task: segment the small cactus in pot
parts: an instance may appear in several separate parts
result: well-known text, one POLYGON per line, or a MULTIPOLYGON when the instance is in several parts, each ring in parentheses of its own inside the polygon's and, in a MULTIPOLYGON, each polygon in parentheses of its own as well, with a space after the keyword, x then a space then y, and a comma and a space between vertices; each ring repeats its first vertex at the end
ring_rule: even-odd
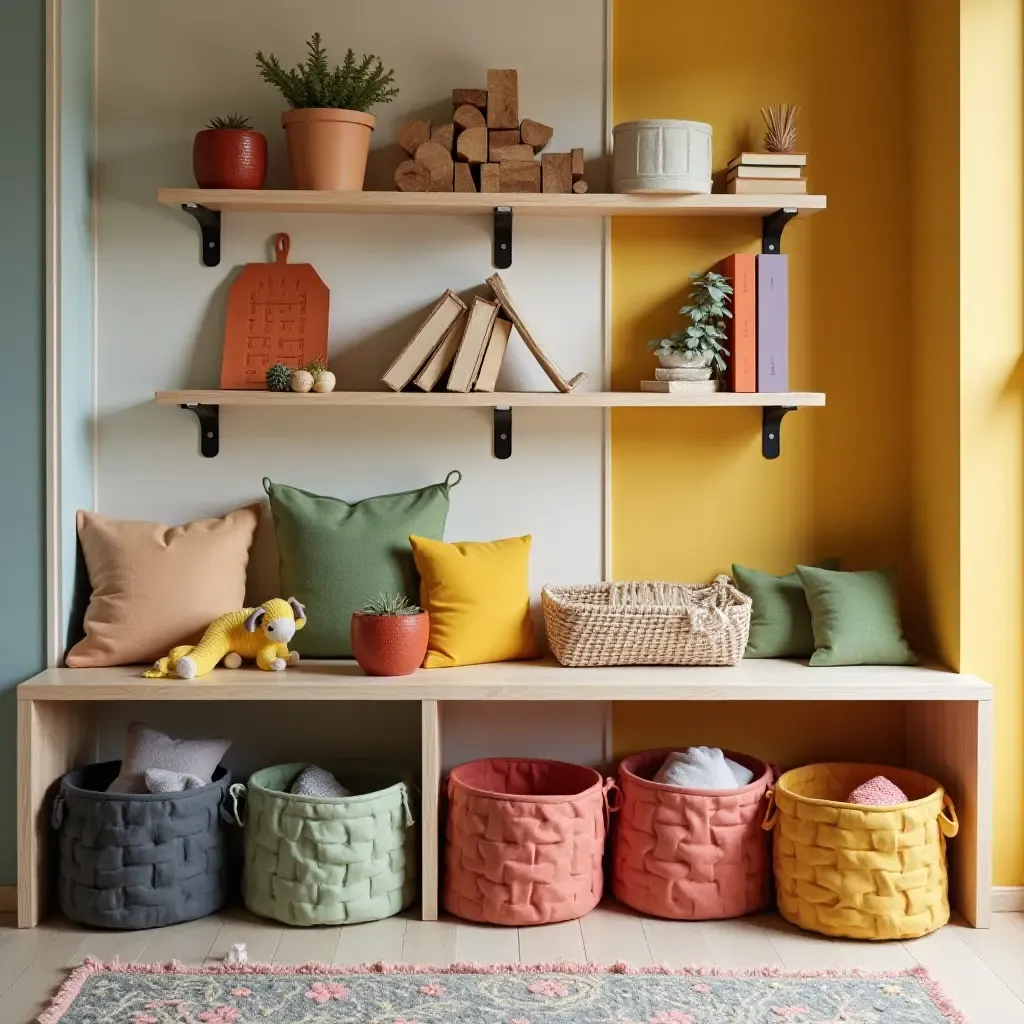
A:
POLYGON ((328 393, 334 391, 336 384, 336 375, 329 370, 324 359, 317 357, 303 368, 312 376, 312 390, 317 393, 328 393))
POLYGON ((368 675, 385 676, 399 676, 411 674, 421 665, 425 657, 429 638, 429 617, 427 612, 409 601, 405 595, 387 594, 382 593, 366 604, 362 610, 354 613, 351 620, 351 637, 353 653, 359 665, 368 675))

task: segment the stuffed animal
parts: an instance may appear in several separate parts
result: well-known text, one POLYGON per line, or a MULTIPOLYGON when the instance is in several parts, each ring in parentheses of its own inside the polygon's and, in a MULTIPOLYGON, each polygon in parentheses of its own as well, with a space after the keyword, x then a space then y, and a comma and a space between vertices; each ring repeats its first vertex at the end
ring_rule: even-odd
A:
POLYGON ((288 644, 298 629, 302 629, 306 623, 305 607, 293 597, 286 601, 278 598, 270 600, 255 608, 246 608, 223 615, 210 624, 197 646, 180 646, 171 650, 169 656, 158 660, 151 669, 144 673, 144 678, 163 678, 175 676, 182 679, 190 679, 208 673, 222 661, 225 667, 233 669, 241 665, 243 657, 255 658, 258 668, 267 671, 280 671, 299 662, 299 652, 289 651, 288 644))

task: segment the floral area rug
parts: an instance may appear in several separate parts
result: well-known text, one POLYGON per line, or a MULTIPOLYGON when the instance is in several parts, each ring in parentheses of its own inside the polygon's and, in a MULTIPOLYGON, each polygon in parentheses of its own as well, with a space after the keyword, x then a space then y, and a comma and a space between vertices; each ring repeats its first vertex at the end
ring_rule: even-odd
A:
POLYGON ((169 965, 107 964, 90 959, 72 973, 49 1009, 39 1016, 40 1024, 355 1024, 841 1024, 967 1024, 966 1018, 952 1007, 923 968, 902 972, 786 972, 771 967, 747 972, 705 968, 680 970, 570 964, 486 966, 461 963, 441 968, 380 964, 359 967, 228 965, 206 968, 169 965))

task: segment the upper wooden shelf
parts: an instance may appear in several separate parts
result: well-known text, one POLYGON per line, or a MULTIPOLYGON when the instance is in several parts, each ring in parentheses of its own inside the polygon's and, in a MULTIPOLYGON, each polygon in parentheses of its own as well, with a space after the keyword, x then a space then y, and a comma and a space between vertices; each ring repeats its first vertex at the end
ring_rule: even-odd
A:
POLYGON ((445 407, 554 407, 577 408, 636 407, 799 407, 824 406, 827 398, 823 393, 801 392, 747 394, 727 392, 704 394, 672 394, 622 391, 618 392, 477 392, 463 393, 451 392, 337 391, 325 394, 303 394, 257 390, 181 390, 156 392, 155 399, 159 405, 273 406, 322 407, 368 406, 445 407))
POLYGON ((882 701, 948 700, 991 701, 992 687, 978 678, 937 668, 869 666, 812 669, 802 662, 748 659, 731 668, 630 667, 567 669, 552 661, 512 662, 453 669, 421 670, 407 677, 369 677, 352 661, 304 661, 280 674, 249 667, 234 670, 220 669, 194 680, 145 680, 140 666, 99 669, 49 669, 18 687, 18 700, 103 701, 148 700, 569 700, 790 700, 805 701, 863 700, 882 701))
POLYGON ((518 214, 531 215, 592 217, 617 216, 765 216, 781 209, 794 210, 804 216, 826 208, 825 195, 739 195, 721 194, 673 195, 583 194, 407 193, 392 191, 331 192, 292 190, 207 190, 194 189, 158 189, 158 202, 174 208, 189 204, 220 212, 323 213, 491 214, 496 207, 509 207, 518 214))

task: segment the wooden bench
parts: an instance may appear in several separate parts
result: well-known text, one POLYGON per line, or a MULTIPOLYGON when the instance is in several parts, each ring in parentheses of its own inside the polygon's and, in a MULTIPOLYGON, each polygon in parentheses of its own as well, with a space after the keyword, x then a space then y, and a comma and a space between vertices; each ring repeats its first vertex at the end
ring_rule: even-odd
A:
POLYGON ((565 669, 552 662, 523 662, 421 672, 401 678, 369 678, 353 662, 305 661, 281 675, 252 669, 220 670, 193 681, 142 679, 139 667, 46 671, 18 686, 18 926, 35 927, 46 909, 50 858, 49 806, 55 782, 67 771, 98 759, 98 705, 123 701, 419 701, 422 729, 422 917, 434 921, 438 914, 439 798, 441 789, 444 704, 461 701, 837 701, 900 702, 906 706, 905 764, 941 780, 956 801, 961 831, 950 847, 951 899, 956 909, 975 927, 987 927, 990 913, 993 762, 992 687, 978 678, 929 667, 861 667, 814 669, 795 661, 748 660, 733 668, 649 668, 565 669))

